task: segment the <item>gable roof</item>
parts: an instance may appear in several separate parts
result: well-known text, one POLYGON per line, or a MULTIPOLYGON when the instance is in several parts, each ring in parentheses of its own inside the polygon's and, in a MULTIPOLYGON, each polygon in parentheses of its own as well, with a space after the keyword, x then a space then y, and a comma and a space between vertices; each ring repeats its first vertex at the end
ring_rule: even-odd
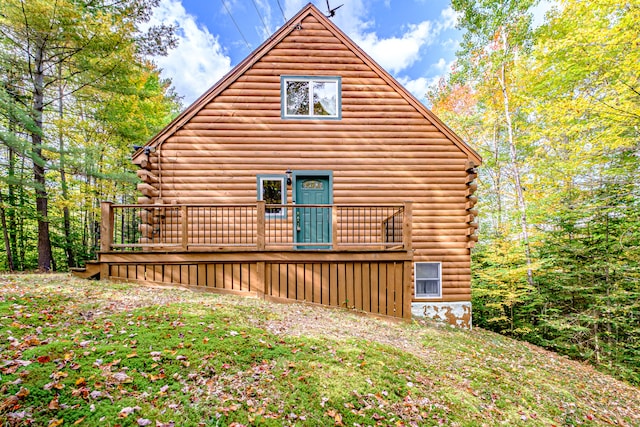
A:
POLYGON ((299 26, 301 21, 308 16, 312 16, 325 26, 331 33, 343 43, 380 77, 457 146, 463 152, 479 166, 482 160, 479 154, 468 145, 423 104, 419 101, 337 27, 320 11, 313 4, 309 3, 247 57, 237 65, 195 101, 146 144, 135 152, 132 157, 134 161, 144 152, 144 147, 155 147, 161 144, 169 137, 186 124, 203 108, 242 75, 287 36, 299 26))

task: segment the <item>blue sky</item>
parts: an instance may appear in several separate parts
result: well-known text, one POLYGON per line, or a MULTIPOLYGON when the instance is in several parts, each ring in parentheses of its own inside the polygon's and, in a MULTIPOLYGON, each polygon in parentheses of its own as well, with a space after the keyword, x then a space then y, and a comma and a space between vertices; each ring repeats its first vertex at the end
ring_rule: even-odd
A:
MULTIPOLYGON (((188 105, 249 54, 284 23, 284 17, 290 18, 307 4, 309 0, 161 0, 160 5, 155 11, 152 22, 172 23, 178 26, 179 46, 166 57, 154 58, 164 76, 172 79, 175 89, 183 98, 184 107, 188 105)), ((332 21, 418 98, 423 100, 428 87, 448 71, 454 59, 461 33, 455 27, 456 16, 447 0, 329 0, 332 8, 342 4, 332 21)), ((326 0, 312 0, 321 11, 326 11, 326 0)))

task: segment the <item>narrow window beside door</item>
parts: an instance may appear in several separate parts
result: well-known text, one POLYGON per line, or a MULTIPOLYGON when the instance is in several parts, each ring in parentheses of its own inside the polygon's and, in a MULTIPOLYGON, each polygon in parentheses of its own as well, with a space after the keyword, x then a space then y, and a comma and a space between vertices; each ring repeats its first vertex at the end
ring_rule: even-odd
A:
POLYGON ((286 204, 286 175, 259 175, 257 178, 258 189, 257 200, 264 200, 266 205, 265 211, 266 217, 277 218, 286 218, 286 209, 279 206, 269 206, 272 205, 281 205, 286 204))

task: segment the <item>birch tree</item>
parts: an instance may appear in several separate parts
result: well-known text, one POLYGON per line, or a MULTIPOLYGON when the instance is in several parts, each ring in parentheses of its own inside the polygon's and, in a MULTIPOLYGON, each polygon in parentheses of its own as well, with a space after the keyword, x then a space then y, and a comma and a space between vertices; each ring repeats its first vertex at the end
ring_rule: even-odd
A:
POLYGON ((527 267, 527 280, 530 286, 534 285, 531 248, 527 215, 527 201, 524 194, 524 185, 522 181, 522 160, 519 153, 518 129, 514 121, 518 113, 514 98, 518 91, 518 83, 515 71, 518 59, 527 53, 532 41, 530 10, 536 0, 453 0, 452 5, 455 10, 460 13, 459 27, 465 31, 462 44, 462 49, 458 54, 458 79, 469 79, 477 83, 476 90, 485 91, 486 106, 495 108, 496 113, 500 112, 502 120, 501 126, 509 153, 511 176, 513 180, 519 219, 521 237, 524 248, 527 267), (499 103, 491 106, 491 100, 499 99, 499 103))

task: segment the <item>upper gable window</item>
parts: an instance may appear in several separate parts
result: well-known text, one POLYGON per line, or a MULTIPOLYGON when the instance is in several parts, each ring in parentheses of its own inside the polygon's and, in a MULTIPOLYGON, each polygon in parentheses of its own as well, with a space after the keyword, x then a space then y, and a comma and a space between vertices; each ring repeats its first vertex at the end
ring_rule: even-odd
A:
POLYGON ((328 119, 341 119, 341 77, 325 77, 315 76, 311 77, 295 76, 281 76, 282 114, 282 118, 305 118, 328 119))

